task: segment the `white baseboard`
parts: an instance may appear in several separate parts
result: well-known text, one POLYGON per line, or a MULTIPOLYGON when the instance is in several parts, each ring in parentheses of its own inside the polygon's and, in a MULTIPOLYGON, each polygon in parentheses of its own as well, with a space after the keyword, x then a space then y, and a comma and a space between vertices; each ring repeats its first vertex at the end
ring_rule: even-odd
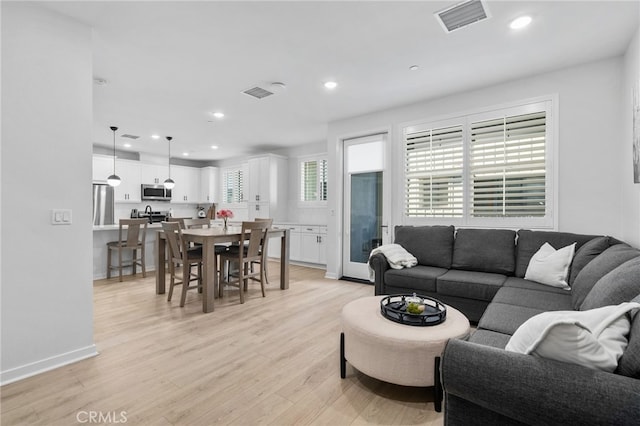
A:
POLYGON ((331 273, 327 272, 325 275, 325 278, 329 279, 338 280, 339 278, 336 273, 331 273))
POLYGON ((72 351, 34 362, 0 372, 0 386, 8 384, 48 371, 79 361, 98 355, 96 346, 93 343, 92 345, 72 351))

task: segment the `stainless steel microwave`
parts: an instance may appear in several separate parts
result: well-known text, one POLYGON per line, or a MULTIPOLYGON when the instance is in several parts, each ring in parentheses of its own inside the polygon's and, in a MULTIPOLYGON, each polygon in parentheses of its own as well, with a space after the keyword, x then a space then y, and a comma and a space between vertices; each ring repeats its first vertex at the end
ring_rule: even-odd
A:
POLYGON ((171 201, 171 189, 164 188, 164 185, 142 184, 141 187, 141 199, 144 200, 167 201, 171 201))

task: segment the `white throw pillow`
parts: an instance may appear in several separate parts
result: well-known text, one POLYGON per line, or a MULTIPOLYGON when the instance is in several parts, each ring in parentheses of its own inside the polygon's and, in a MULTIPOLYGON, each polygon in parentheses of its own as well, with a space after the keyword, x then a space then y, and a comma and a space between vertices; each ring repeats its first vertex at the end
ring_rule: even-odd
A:
POLYGON ((550 244, 545 242, 542 246, 532 257, 527 268, 524 278, 529 280, 536 281, 543 284, 568 290, 570 287, 567 282, 569 268, 575 252, 575 243, 557 250, 554 249, 550 244))
POLYGON ((608 306, 585 311, 552 311, 539 314, 529 319, 518 328, 504 349, 513 352, 522 353, 584 366, 589 368, 612 372, 616 369, 619 360, 628 344, 627 338, 630 328, 630 320, 627 312, 640 307, 640 303, 626 302, 616 306, 608 306))

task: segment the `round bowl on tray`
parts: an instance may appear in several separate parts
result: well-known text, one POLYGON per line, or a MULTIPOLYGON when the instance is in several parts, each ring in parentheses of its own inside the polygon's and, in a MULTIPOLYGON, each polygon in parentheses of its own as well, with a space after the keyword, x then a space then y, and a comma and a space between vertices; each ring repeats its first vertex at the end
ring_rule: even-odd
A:
POLYGON ((402 324, 416 326, 431 326, 439 324, 445 321, 446 317, 446 306, 436 299, 426 296, 418 295, 414 293, 413 295, 401 294, 387 296, 381 299, 380 304, 381 314, 386 318, 392 321, 402 324), (414 313, 407 311, 407 309, 411 303, 413 308, 419 307, 422 312, 414 313))

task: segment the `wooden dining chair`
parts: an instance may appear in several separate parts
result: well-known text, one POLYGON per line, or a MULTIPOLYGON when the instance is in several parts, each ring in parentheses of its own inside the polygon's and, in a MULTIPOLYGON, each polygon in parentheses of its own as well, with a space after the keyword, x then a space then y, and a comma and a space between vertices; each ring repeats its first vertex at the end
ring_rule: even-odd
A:
MULTIPOLYGON (((267 238, 267 232, 271 228, 272 220, 266 220, 264 221, 242 222, 240 242, 236 253, 229 251, 220 255, 221 263, 226 261, 238 263, 238 269, 237 280, 231 280, 236 277, 230 275, 228 285, 237 286, 240 294, 240 303, 244 303, 244 292, 247 291, 249 280, 259 281, 261 285, 262 296, 266 297, 265 288, 265 271, 264 267, 266 259, 266 252, 263 247, 264 243, 267 238), (260 269, 256 272, 250 269, 251 264, 260 265, 260 269)), ((219 275, 219 296, 222 297, 224 268, 221 268, 219 275)))
POLYGON ((107 243, 107 251, 108 255, 107 264, 107 279, 111 278, 111 273, 112 269, 119 269, 119 281, 122 282, 123 278, 123 268, 132 267, 132 275, 136 275, 136 266, 140 264, 142 271, 143 277, 146 277, 145 252, 145 242, 148 219, 119 219, 119 226, 118 241, 112 241, 107 243), (131 262, 124 262, 122 253, 129 250, 132 254, 131 262), (112 265, 112 255, 113 251, 117 251, 117 265, 112 265), (140 256, 137 255, 139 251, 140 256))
POLYGON ((180 224, 181 229, 185 229, 185 220, 189 219, 191 218, 175 217, 171 217, 166 220, 168 222, 176 222, 180 224))
POLYGON ((210 219, 206 218, 196 218, 194 219, 190 218, 188 219, 184 219, 184 225, 186 229, 192 229, 199 228, 210 227, 210 219))
POLYGON ((177 285, 182 285, 180 305, 182 308, 185 304, 187 291, 191 289, 202 289, 202 247, 189 247, 182 234, 182 229, 179 222, 161 222, 169 248, 169 256, 170 262, 169 266, 170 278, 170 285, 168 295, 168 301, 171 301, 174 287, 177 285), (182 264, 182 273, 181 280, 177 282, 177 269, 182 264), (193 266, 197 266, 197 274, 192 273, 193 266), (197 281, 197 285, 190 286, 191 281, 197 281))
MULTIPOLYGON (((268 252, 265 256, 264 268, 265 274, 265 281, 267 285, 269 285, 268 272, 268 252)), ((271 227, 273 222, 273 218, 255 218, 254 221, 265 221, 269 222, 271 227)), ((265 254, 268 250, 268 246, 269 238, 266 238, 263 243, 263 247, 262 248, 265 252, 265 254)), ((253 263, 252 266, 253 268, 253 263)))

